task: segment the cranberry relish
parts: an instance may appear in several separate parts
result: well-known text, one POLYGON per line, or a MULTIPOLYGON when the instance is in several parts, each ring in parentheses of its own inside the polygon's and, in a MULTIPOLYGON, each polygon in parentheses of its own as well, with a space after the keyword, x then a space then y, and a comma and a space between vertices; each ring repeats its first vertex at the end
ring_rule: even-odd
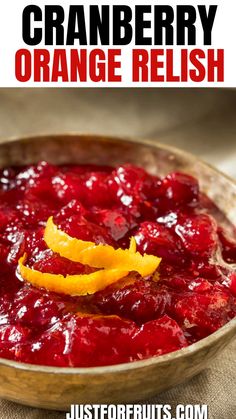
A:
POLYGON ((200 192, 197 180, 183 173, 173 173, 162 179, 150 175, 140 168, 126 164, 116 168, 93 166, 54 166, 45 162, 41 162, 35 166, 3 169, 0 174, 0 256, 1 263, 0 282, 0 356, 19 361, 43 365, 81 367, 117 364, 163 354, 185 347, 212 333, 236 316, 236 274, 233 270, 233 265, 236 261, 236 236, 234 228, 212 202, 200 192), (17 272, 17 262, 26 251, 29 266, 40 271, 62 275, 93 272, 92 268, 64 259, 47 248, 43 238, 45 222, 52 214, 58 227, 75 238, 111 245, 116 248, 128 248, 131 235, 135 237, 138 251, 163 257, 159 269, 159 281, 155 276, 143 279, 136 273, 93 295, 82 297, 71 297, 48 292, 42 289, 37 289, 22 281, 17 272))

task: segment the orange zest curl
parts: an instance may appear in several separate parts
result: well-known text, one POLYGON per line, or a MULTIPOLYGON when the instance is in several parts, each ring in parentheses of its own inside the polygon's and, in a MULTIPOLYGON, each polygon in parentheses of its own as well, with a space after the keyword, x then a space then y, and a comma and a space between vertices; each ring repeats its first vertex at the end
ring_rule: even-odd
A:
POLYGON ((152 255, 142 255, 136 251, 136 242, 132 236, 129 249, 114 249, 111 245, 96 244, 89 241, 85 241, 74 238, 57 228, 51 216, 47 222, 44 234, 44 239, 47 245, 52 251, 57 253, 61 256, 75 262, 79 262, 99 270, 89 274, 68 275, 64 276, 60 274, 43 273, 26 266, 27 254, 19 259, 18 264, 19 273, 24 280, 39 288, 44 288, 49 291, 75 296, 79 296, 93 294, 101 290, 127 276, 130 272, 134 271, 139 273, 143 277, 153 274, 159 265, 161 259, 152 255))
POLYGON ((131 239, 130 248, 125 250, 121 249, 114 249, 111 245, 96 244, 92 242, 80 240, 72 237, 59 229, 57 227, 54 223, 52 217, 50 217, 47 222, 44 234, 44 239, 47 245, 51 250, 72 261, 81 263, 95 268, 116 269, 130 272, 135 271, 139 273, 142 277, 148 276, 155 272, 160 263, 161 259, 155 256, 146 254, 142 255, 138 252, 136 252, 136 243, 134 238, 131 239))
POLYGON ((128 272, 117 269, 106 270, 106 269, 97 271, 90 274, 70 275, 65 276, 58 274, 43 273, 25 266, 27 256, 25 253, 24 256, 19 259, 18 264, 19 272, 23 279, 38 288, 44 288, 49 291, 75 296, 91 294, 103 289, 122 278, 126 276, 128 272))

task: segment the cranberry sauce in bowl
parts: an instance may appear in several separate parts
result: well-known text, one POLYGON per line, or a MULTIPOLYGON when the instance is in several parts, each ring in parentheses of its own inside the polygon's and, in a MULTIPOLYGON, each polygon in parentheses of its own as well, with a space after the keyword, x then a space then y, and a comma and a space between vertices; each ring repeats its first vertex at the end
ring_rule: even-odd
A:
POLYGON ((181 349, 211 334, 236 316, 236 230, 211 200, 200 191, 197 179, 185 173, 171 173, 163 178, 152 176, 143 169, 129 164, 113 168, 93 165, 71 165, 57 166, 42 162, 26 167, 9 167, 1 170, 0 181, 0 357, 35 364, 65 367, 84 367, 110 365, 138 360, 160 355, 181 349), (58 276, 58 281, 67 281, 67 276, 79 276, 83 279, 96 274, 97 268, 62 256, 47 246, 44 237, 46 222, 52 216, 54 224, 69 236, 85 243, 90 242, 114 249, 129 249, 131 236, 136 241, 137 252, 162 258, 158 268, 151 275, 141 276, 135 269, 111 284, 87 295, 70 295, 51 291, 45 287, 36 287, 24 279, 19 271, 19 260, 27 254, 27 265, 32 271, 58 276))

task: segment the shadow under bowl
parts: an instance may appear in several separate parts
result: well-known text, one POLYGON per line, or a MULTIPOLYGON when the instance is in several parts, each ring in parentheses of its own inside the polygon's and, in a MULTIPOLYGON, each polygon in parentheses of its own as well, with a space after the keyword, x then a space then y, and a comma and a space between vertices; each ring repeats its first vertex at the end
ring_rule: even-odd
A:
MULTIPOLYGON (((188 347, 169 354, 136 362, 111 366, 88 368, 70 368, 48 367, 25 364, 4 359, 0 359, 0 397, 30 406, 60 410, 69 410, 71 404, 115 403, 124 403, 144 400, 185 381, 202 371, 216 355, 221 352, 236 334, 236 318, 210 336, 188 347)), ((155 141, 73 134, 64 134, 5 140, 0 143, 0 167, 34 163, 42 159, 55 164, 70 163, 90 163, 104 165, 116 165, 128 162, 143 167, 152 174, 165 175, 172 171, 183 171, 196 176, 199 180, 201 189, 211 197, 232 223, 236 224, 236 213, 235 209, 236 195, 236 186, 235 182, 215 169, 204 163, 194 156, 177 149, 159 144, 155 141)))

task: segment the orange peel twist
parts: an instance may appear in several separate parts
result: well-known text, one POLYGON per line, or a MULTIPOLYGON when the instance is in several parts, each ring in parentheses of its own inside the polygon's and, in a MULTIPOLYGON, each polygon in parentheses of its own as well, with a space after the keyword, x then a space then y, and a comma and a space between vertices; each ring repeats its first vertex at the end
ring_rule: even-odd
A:
POLYGON ((57 253, 61 256, 75 262, 79 262, 99 270, 89 274, 67 275, 44 273, 26 266, 27 255, 26 254, 18 260, 18 266, 19 272, 22 278, 34 286, 40 288, 44 288, 50 291, 75 296, 79 296, 93 294, 97 292, 125 277, 132 271, 136 271, 143 277, 150 275, 155 272, 160 263, 161 259, 152 255, 142 255, 136 251, 136 242, 132 236, 129 249, 114 249, 111 245, 96 244, 89 241, 85 241, 74 238, 57 228, 51 216, 47 222, 44 234, 44 239, 47 245, 52 251, 57 253))
POLYGON ((99 269, 103 268, 108 269, 115 269, 127 271, 136 271, 143 277, 151 275, 159 266, 161 259, 155 256, 146 254, 142 255, 138 252, 136 252, 136 243, 134 238, 131 238, 130 249, 114 249, 111 245, 96 244, 92 242, 80 240, 72 237, 66 233, 57 228, 53 221, 53 217, 50 217, 47 222, 44 234, 44 239, 48 247, 53 251, 70 260, 99 269))
POLYGON ((25 266, 27 256, 25 253, 24 256, 19 259, 18 266, 19 271, 22 278, 37 288, 44 288, 50 291, 75 296, 79 296, 91 294, 103 289, 122 278, 126 276, 129 273, 118 269, 106 270, 100 270, 90 274, 68 275, 64 276, 60 274, 43 273, 25 266))

